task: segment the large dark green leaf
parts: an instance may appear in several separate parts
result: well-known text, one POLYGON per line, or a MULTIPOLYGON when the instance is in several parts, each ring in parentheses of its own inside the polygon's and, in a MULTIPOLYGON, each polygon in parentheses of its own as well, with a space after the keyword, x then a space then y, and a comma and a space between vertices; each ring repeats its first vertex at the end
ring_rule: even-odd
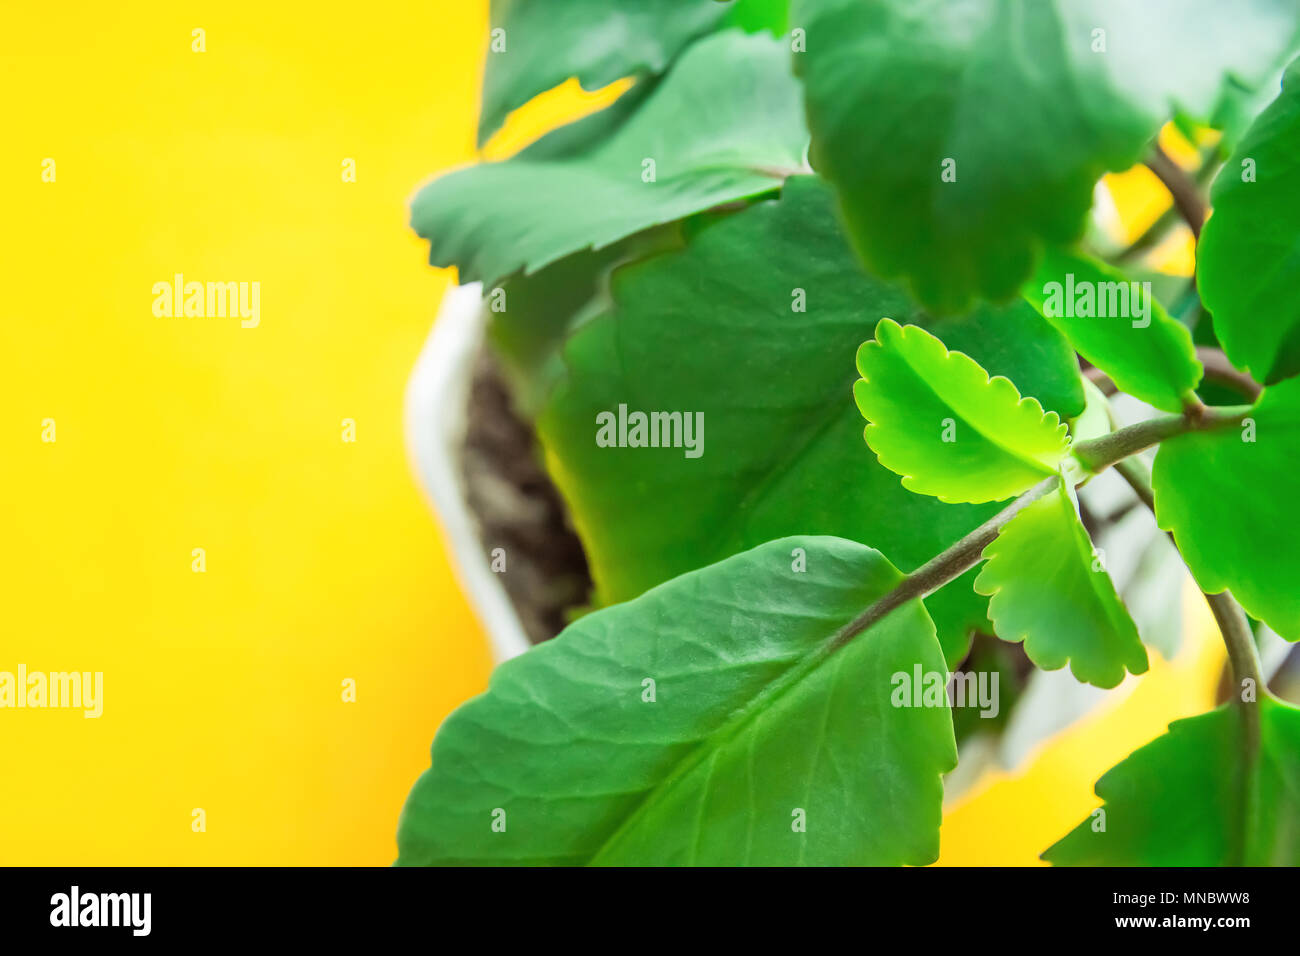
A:
POLYGON ((588 248, 599 249, 636 232, 719 205, 775 189, 790 174, 803 168, 806 138, 797 84, 790 74, 788 48, 772 36, 730 30, 693 44, 640 107, 600 144, 584 150, 529 155, 463 169, 435 180, 420 192, 412 205, 412 225, 430 244, 430 261, 436 266, 459 266, 461 281, 483 280, 490 283, 521 269, 531 273, 571 253, 588 248))
POLYGON ((1295 291, 1300 270, 1300 127, 1300 66, 1298 62, 1288 70, 1281 95, 1261 114, 1216 179, 1212 193, 1214 214, 1206 224, 1198 252, 1198 280, 1203 301, 1213 314, 1215 332, 1231 361, 1268 385, 1300 372, 1300 295, 1295 291))
POLYGON ((672 224, 635 235, 599 251, 581 250, 529 275, 517 274, 506 281, 499 292, 491 290, 484 301, 491 314, 487 334, 509 384, 517 412, 534 417, 553 382, 562 371, 558 348, 574 325, 604 309, 608 303, 606 288, 609 272, 615 264, 668 249, 680 242, 680 224, 672 224))
POLYGON ((1261 731, 1258 758, 1249 765, 1245 762, 1241 714, 1233 705, 1171 724, 1168 732, 1132 754, 1097 781, 1096 794, 1104 800, 1104 818, 1095 814, 1042 854, 1046 860, 1059 865, 1123 866, 1219 866, 1236 865, 1300 866, 1300 711, 1266 696, 1253 706, 1260 708, 1261 731))
POLYGON ((948 675, 932 624, 919 601, 907 602, 846 644, 837 639, 851 619, 902 580, 898 571, 873 549, 831 537, 777 540, 656 588, 639 599, 582 618, 560 636, 497 668, 487 692, 450 715, 435 738, 431 768, 418 781, 401 816, 398 864, 617 864, 654 865, 926 864, 937 858, 943 774, 956 765, 956 750, 946 696, 927 706, 895 706, 900 674, 910 682, 917 672, 945 682, 948 675), (805 571, 794 570, 795 550, 805 556, 805 571))
POLYGON ((807 28, 807 53, 795 54, 796 69, 804 78, 815 168, 836 184, 856 247, 872 270, 885 277, 906 275, 924 303, 960 309, 977 293, 993 299, 1010 297, 1030 274, 1043 243, 1070 243, 1081 235, 1096 179, 1105 171, 1129 167, 1175 108, 1200 119, 1214 115, 1228 73, 1243 87, 1255 87, 1295 49, 1300 8, 1288 0, 909 0, 797 0, 791 22, 807 28))
POLYGON ((1158 523, 1172 534, 1199 586, 1209 594, 1229 589, 1246 610, 1288 640, 1300 640, 1300 544, 1293 515, 1297 464, 1300 460, 1300 379, 1289 379, 1266 389, 1242 425, 1189 433, 1163 441, 1156 456, 1152 479, 1158 523))
POLYGON ((509 112, 575 75, 585 89, 597 89, 626 76, 662 73, 687 43, 715 29, 730 13, 727 5, 707 0, 491 0, 491 29, 503 31, 490 42, 486 61, 478 140, 480 145, 501 126, 509 112))
MULTIPOLYGON (((897 476, 880 467, 862 439, 862 420, 853 402, 854 354, 883 316, 920 323, 994 372, 1006 375, 1064 419, 1084 407, 1074 355, 1060 336, 1026 303, 935 322, 898 290, 863 273, 841 235, 829 189, 813 177, 795 177, 780 198, 724 218, 699 232, 684 250, 623 267, 612 276, 613 312, 586 323, 565 347, 568 370, 539 422, 551 472, 568 501, 591 562, 600 603, 623 601, 677 575, 778 536, 820 532, 874 543, 906 570, 914 569, 988 517, 997 506, 948 505, 904 490, 897 476), (705 424, 702 456, 689 459, 682 448, 598 447, 597 416, 622 405, 632 411, 701 413, 705 424), (791 310, 802 295, 807 312, 791 310)), ((970 589, 973 572, 927 599, 952 661, 964 653, 968 629, 984 623, 983 603, 970 589)))

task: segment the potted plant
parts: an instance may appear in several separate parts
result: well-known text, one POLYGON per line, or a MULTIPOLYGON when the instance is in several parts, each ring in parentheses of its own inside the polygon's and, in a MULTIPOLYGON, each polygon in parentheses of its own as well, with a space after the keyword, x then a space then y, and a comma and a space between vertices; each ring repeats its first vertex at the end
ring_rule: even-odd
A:
POLYGON ((511 159, 454 172, 424 187, 412 209, 435 266, 457 266, 463 285, 449 297, 407 394, 411 446, 501 659, 489 690, 447 719, 399 824, 399 863, 930 863, 937 855, 945 780, 1011 717, 1039 740, 1148 665, 1148 645, 1168 646, 1183 561, 1210 603, 1228 652, 1222 707, 1173 726, 1098 782, 1099 811, 1045 852, 1053 863, 1161 864, 1300 863, 1300 846, 1285 825, 1300 777, 1300 714, 1266 678, 1300 631, 1300 548, 1284 521, 1290 462, 1300 447, 1300 316, 1282 278, 1300 240, 1284 170, 1300 136, 1300 78, 1275 79, 1297 47, 1300 23, 1208 10, 1204 50, 1108 3, 1042 8, 1013 23, 995 0, 917 13, 906 1, 715 2, 494 3, 480 139, 510 110, 572 75, 591 88, 631 74, 637 81, 612 107, 549 134, 511 159), (1170 190, 1176 209, 1130 246, 1106 241, 1093 201, 1099 176, 1143 160, 1170 190), (1173 224, 1199 239, 1194 279, 1146 273, 1139 257, 1173 224), (1191 171, 1173 162, 1154 139, 1169 120, 1206 147, 1191 171), (1032 693, 1044 681, 1085 694, 1032 693), (1223 781, 1202 799, 1190 796, 1204 779, 1223 781))

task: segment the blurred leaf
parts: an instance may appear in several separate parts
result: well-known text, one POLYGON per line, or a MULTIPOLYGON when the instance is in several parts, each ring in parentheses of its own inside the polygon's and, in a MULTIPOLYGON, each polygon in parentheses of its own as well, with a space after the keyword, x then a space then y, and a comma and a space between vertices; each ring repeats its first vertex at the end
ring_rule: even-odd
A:
POLYGON ((412 205, 412 227, 430 242, 430 262, 437 266, 458 266, 461 283, 480 279, 490 284, 523 268, 529 274, 571 253, 586 249, 599 249, 636 232, 718 205, 776 189, 786 176, 804 167, 805 133, 797 86, 789 71, 789 55, 783 43, 766 34, 748 35, 735 30, 711 36, 689 48, 644 103, 603 142, 583 152, 545 160, 522 156, 452 172, 423 187, 412 205))
POLYGON ((412 790, 399 826, 399 864, 816 865, 929 864, 938 855, 943 773, 955 766, 956 750, 946 696, 930 706, 894 706, 895 675, 947 674, 932 624, 919 600, 905 603, 842 647, 837 640, 846 624, 902 580, 899 573, 878 551, 835 538, 799 537, 775 541, 667 583, 636 600, 589 615, 552 640, 497 668, 487 693, 462 706, 439 728, 431 765, 412 790), (792 551, 806 555, 806 571, 792 571, 792 551), (493 832, 494 813, 505 822, 503 832, 493 832))
POLYGON ((1300 272, 1300 191, 1295 184, 1300 172, 1300 66, 1297 62, 1288 71, 1281 94, 1256 121, 1215 181, 1212 193, 1214 212, 1205 227, 1198 253, 1198 281, 1203 300, 1212 313, 1215 330, 1229 359, 1261 382, 1271 385, 1300 371, 1300 298, 1296 294, 1296 277, 1300 272))
POLYGON ((729 13, 727 6, 709 0, 491 0, 491 29, 505 47, 494 51, 490 41, 486 59, 478 140, 480 147, 503 123, 508 113, 575 75, 585 89, 594 90, 629 75, 662 73, 687 44, 717 27, 729 13))
POLYGON ((1121 273, 1084 257, 1049 251, 1033 279, 1025 287, 1025 295, 1053 325, 1062 332, 1081 355, 1109 375, 1117 387, 1167 412, 1181 412, 1184 396, 1195 389, 1203 374, 1188 328, 1169 317, 1150 291, 1121 273))
POLYGON ((1089 379, 1083 378, 1082 382, 1085 398, 1085 408, 1081 414, 1070 420, 1070 431, 1072 443, 1091 440, 1104 436, 1113 430, 1107 397, 1089 379))
POLYGON ((1289 641, 1300 640, 1300 541, 1293 521, 1282 517, 1295 496, 1297 460, 1300 456, 1300 379, 1290 379, 1266 389, 1242 425, 1188 433, 1162 442, 1156 457, 1152 477, 1158 523, 1172 534, 1199 587, 1212 595, 1228 588, 1251 616, 1262 620, 1289 641))
POLYGON ((1300 7, 1275 0, 1080 0, 1028 3, 1004 0, 797 0, 791 22, 807 28, 807 52, 795 54, 796 69, 804 80, 815 168, 836 185, 856 247, 869 267, 882 277, 907 276, 922 302, 938 308, 961 309, 977 294, 994 300, 1010 297, 1030 274, 1044 244, 1070 244, 1081 236, 1096 180, 1105 172, 1131 167, 1163 122, 1178 109, 1195 118, 1212 118, 1230 75, 1238 88, 1255 88, 1295 51, 1300 7))
POLYGON ((607 107, 551 130, 515 154, 511 161, 558 161, 577 157, 593 149, 609 138, 632 116, 657 88, 659 78, 642 81, 626 91, 607 107))
MULTIPOLYGON (((905 491, 897 477, 879 466, 862 440, 862 422, 851 397, 854 351, 884 314, 926 323, 1064 415, 1076 415, 1083 407, 1077 364, 1061 336, 1025 303, 933 323, 897 288, 862 273, 834 217, 832 192, 814 177, 793 177, 778 201, 763 202, 710 224, 682 250, 620 268, 612 277, 613 311, 584 325, 565 346, 567 373, 538 422, 551 473, 566 498, 587 551, 601 603, 619 602, 686 571, 788 533, 825 533, 873 543, 910 571, 990 517, 997 506, 951 506, 905 491), (687 459, 682 448, 597 447, 596 415, 616 411, 622 403, 632 411, 700 413, 706 426, 702 456, 687 459), (792 311, 803 294, 807 312, 792 311)), ((971 591, 972 572, 927 598, 951 664, 964 657, 971 629, 985 624, 984 601, 971 591)))
POLYGON ((1104 830, 1094 830, 1095 817, 1085 821, 1042 855, 1056 865, 1115 866, 1218 866, 1235 865, 1300 866, 1300 713, 1296 709, 1264 695, 1254 706, 1260 707, 1261 736, 1259 758, 1248 768, 1242 758, 1241 714, 1230 704, 1208 713, 1172 723, 1168 732, 1132 754, 1097 781, 1096 794, 1105 801, 1104 830))
POLYGON ((1134 624, 1121 602, 1105 568, 1095 562, 1091 542, 1077 515, 1072 495, 1062 485, 1018 513, 984 552, 987 562, 975 582, 976 591, 990 597, 989 610, 997 635, 1011 642, 1023 641, 1027 657, 1044 670, 1056 670, 1068 664, 1076 679, 1107 689, 1121 683, 1127 670, 1135 675, 1147 671, 1148 659, 1134 624))

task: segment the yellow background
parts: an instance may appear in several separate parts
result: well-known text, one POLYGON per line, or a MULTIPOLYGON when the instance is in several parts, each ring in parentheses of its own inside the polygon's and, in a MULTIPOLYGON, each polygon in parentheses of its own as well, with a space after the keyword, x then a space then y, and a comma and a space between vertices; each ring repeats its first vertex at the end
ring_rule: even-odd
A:
MULTIPOLYGON (((395 856, 395 818, 443 715, 486 683, 490 657, 409 470, 402 439, 402 390, 449 277, 424 265, 425 248, 406 228, 406 200, 429 174, 472 160, 486 2, 421 2, 311 8, 264 3, 11 5, 0 43, 9 90, 0 176, 5 191, 0 510, 0 669, 104 671, 104 716, 87 721, 79 711, 0 710, 0 864, 386 864, 395 856), (261 282, 261 326, 243 330, 237 319, 155 318, 151 287, 180 271, 192 280, 261 282), (206 549, 206 574, 191 571, 192 548, 206 549), (43 159, 56 160, 56 182, 41 182, 43 159), (343 159, 356 160, 357 182, 342 181, 343 159), (192 52, 193 29, 205 29, 206 53, 192 52), (345 418, 356 420, 356 443, 341 441, 345 418), (57 441, 41 441, 43 420, 55 419, 57 441), (346 678, 356 680, 357 703, 341 700, 346 678), (192 831, 193 809, 206 811, 206 832, 192 831)), ((1163 668, 1122 708, 1073 732, 1019 778, 993 781, 952 813, 944 831, 944 862, 1026 862, 1091 809, 1094 777, 1171 718, 1204 709, 1218 653, 1210 649, 1177 672, 1163 668)), ((488 154, 501 156, 547 127, 609 98, 584 96, 570 85, 515 116, 488 154)))

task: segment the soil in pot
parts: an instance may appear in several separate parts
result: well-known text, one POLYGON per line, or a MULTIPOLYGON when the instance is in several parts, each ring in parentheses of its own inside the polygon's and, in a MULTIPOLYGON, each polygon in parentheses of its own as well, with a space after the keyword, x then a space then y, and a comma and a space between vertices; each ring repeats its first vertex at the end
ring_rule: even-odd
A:
POLYGON ((462 452, 462 477, 470 510, 476 518, 485 554, 491 562, 494 549, 501 548, 506 567, 501 579, 529 640, 535 644, 557 635, 572 617, 571 612, 586 606, 593 585, 583 549, 568 520, 567 509, 542 465, 534 428, 514 411, 507 387, 490 351, 480 350, 472 378, 469 399, 470 414, 462 452))

